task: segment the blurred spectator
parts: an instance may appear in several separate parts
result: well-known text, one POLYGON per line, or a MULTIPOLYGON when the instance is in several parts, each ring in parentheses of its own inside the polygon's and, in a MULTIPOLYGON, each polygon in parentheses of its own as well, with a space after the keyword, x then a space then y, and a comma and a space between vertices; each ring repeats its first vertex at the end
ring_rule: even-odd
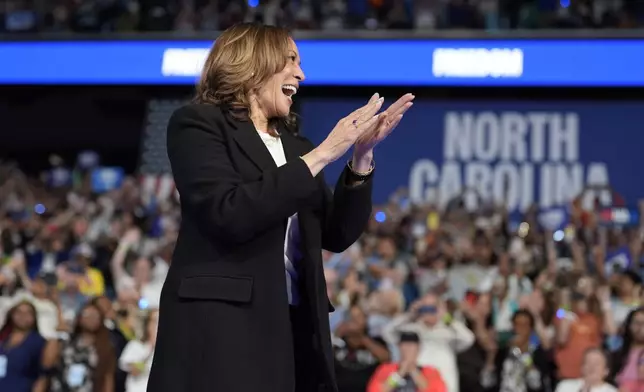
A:
POLYGON ((593 312, 594 293, 589 297, 578 291, 572 291, 568 289, 562 289, 560 307, 556 314, 557 342, 558 346, 555 354, 560 379, 576 379, 581 377, 583 355, 588 349, 600 347, 602 343, 602 336, 605 331, 602 318, 593 312))
POLYGON ((368 385, 367 392, 446 392, 447 388, 438 371, 430 367, 426 367, 418 366, 419 343, 420 343, 418 335, 414 333, 405 332, 400 335, 398 348, 400 353, 400 360, 396 363, 389 363, 380 365, 376 370, 368 385))
POLYGON ((143 323, 143 329, 140 339, 130 341, 125 348, 119 359, 119 367, 124 371, 128 373, 126 391, 129 392, 145 392, 147 389, 147 383, 148 377, 152 363, 156 338, 158 318, 158 311, 154 310, 148 313, 143 323))
POLYGON ((638 308, 629 314, 625 322, 622 338, 623 343, 621 348, 615 355, 613 370, 613 375, 619 388, 620 392, 640 392, 644 386, 644 363, 643 359, 644 349, 644 309, 638 308))
POLYGON ((0 330, 0 390, 15 392, 46 392, 47 380, 42 373, 43 365, 43 353, 46 341, 38 332, 37 315, 35 307, 30 302, 22 301, 8 310, 5 323, 0 330))
MULTIPOLYGON (((128 342, 128 340, 120 329, 118 318, 111 300, 104 296, 95 298, 92 302, 100 310, 105 318, 105 327, 109 330, 110 338, 115 354, 115 358, 119 358, 128 342)), ((119 368, 115 370, 114 379, 114 392, 125 392, 127 375, 126 371, 119 368)))
POLYGON ((255 3, 242 0, 87 0, 63 1, 7 0, 5 9, 0 9, 0 31, 19 33, 42 31, 75 31, 89 33, 112 31, 191 31, 198 30, 205 31, 222 30, 240 21, 259 21, 269 24, 279 24, 305 30, 320 29, 332 30, 351 29, 485 29, 618 28, 634 28, 642 25, 643 8, 638 1, 612 1, 608 0, 574 1, 567 7, 562 7, 557 0, 332 0, 325 1, 315 0, 262 0, 255 3))
POLYGON ((39 16, 36 12, 34 5, 34 1, 30 0, 7 0, 4 7, 3 24, 6 31, 13 33, 18 33, 33 32, 37 30, 38 26, 38 20, 39 16))
POLYGON ((68 338, 53 344, 46 354, 47 361, 55 365, 55 369, 51 378, 51 384, 50 388, 52 392, 61 392, 73 390, 80 391, 90 391, 99 390, 112 391, 114 387, 114 374, 116 367, 116 358, 109 334, 109 330, 105 327, 103 315, 98 307, 88 303, 81 310, 68 338))
POLYGON ((486 366, 481 374, 481 382, 484 387, 500 391, 528 392, 547 391, 553 383, 553 366, 550 353, 546 351, 537 343, 533 340, 535 324, 534 318, 528 310, 518 310, 512 315, 513 336, 503 348, 497 349, 494 343, 489 346, 486 366))
POLYGON ((351 392, 364 391, 372 374, 379 365, 390 360, 390 354, 385 341, 380 337, 371 337, 368 333, 367 317, 361 307, 354 305, 349 309, 346 320, 337 327, 334 334, 337 338, 334 344, 335 348, 336 367, 335 371, 340 392, 351 392))
POLYGON ((588 349, 584 355, 582 371, 582 378, 574 380, 565 380, 558 384, 555 392, 617 392, 616 388, 605 381, 609 374, 609 370, 608 361, 605 353, 600 349, 588 349))
POLYGON ((397 336, 402 332, 414 332, 419 335, 421 344, 420 353, 418 357, 418 365, 436 368, 440 373, 446 383, 448 392, 458 392, 458 372, 455 355, 468 349, 474 342, 474 334, 460 321, 453 318, 447 311, 446 305, 437 295, 429 294, 412 304, 408 313, 399 316, 386 327, 383 334, 388 344, 394 346, 397 342, 397 336))

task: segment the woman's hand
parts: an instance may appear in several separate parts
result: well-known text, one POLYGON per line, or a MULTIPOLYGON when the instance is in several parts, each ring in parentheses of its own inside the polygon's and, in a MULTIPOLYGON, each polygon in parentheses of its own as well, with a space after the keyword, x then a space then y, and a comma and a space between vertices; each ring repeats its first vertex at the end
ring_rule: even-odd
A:
POLYGON ((314 177, 321 172, 324 167, 330 163, 335 161, 345 154, 352 145, 363 135, 369 133, 379 125, 387 117, 383 114, 377 115, 383 103, 383 99, 379 98, 378 94, 374 94, 368 104, 358 109, 339 121, 332 131, 322 143, 316 148, 302 157, 314 177))
MULTIPOLYGON (((400 98, 383 112, 383 120, 379 122, 378 126, 373 128, 372 132, 367 132, 359 138, 355 146, 353 165, 356 170, 361 171, 357 166, 366 160, 370 166, 370 159, 372 156, 372 151, 374 147, 388 136, 399 123, 407 110, 413 105, 414 95, 409 92, 400 98)), ((374 95, 368 103, 372 103, 377 97, 374 95)), ((370 167, 367 167, 365 171, 370 167)))

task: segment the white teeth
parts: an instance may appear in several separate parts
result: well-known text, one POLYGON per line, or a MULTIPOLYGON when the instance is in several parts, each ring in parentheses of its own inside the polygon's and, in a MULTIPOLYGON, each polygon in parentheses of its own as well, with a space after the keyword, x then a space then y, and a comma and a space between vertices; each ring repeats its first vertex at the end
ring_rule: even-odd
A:
POLYGON ((292 94, 290 95, 295 95, 297 92, 297 87, 293 85, 287 84, 283 85, 282 84, 282 89, 290 91, 292 94))

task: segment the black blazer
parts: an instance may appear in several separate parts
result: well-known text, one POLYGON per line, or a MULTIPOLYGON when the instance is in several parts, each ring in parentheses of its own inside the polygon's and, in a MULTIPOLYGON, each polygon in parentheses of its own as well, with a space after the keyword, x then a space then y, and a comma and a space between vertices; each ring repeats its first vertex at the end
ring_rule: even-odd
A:
POLYGON ((288 163, 278 168, 251 122, 238 121, 217 106, 193 103, 177 110, 170 119, 167 136, 168 153, 181 201, 182 222, 171 266, 162 291, 157 343, 148 388, 149 392, 290 392, 294 389, 293 348, 285 277, 284 244, 287 218, 298 212, 303 258, 299 264, 312 329, 311 346, 319 365, 308 370, 316 377, 318 391, 336 391, 328 316, 333 309, 327 297, 321 254, 321 248, 334 252, 342 252, 359 238, 367 223, 371 212, 371 179, 355 187, 346 185, 350 171, 343 171, 332 195, 321 173, 314 178, 300 157, 314 148, 307 139, 283 132, 281 137, 288 163))

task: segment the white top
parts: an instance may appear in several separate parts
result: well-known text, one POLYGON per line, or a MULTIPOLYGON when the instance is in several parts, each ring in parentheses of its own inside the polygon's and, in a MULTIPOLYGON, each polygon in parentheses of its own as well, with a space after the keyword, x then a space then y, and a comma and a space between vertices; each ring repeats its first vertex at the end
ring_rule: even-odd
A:
POLYGON ((397 317, 383 328, 383 336, 386 342, 392 347, 398 346, 399 332, 416 332, 421 340, 421 348, 417 361, 417 365, 433 367, 439 371, 446 385, 448 392, 459 392, 459 373, 456 360, 457 354, 466 351, 474 344, 475 336, 461 321, 454 320, 448 325, 442 322, 430 327, 419 321, 413 321, 409 313, 397 317))
POLYGON ((581 392, 579 391, 588 392, 618 392, 618 390, 613 386, 607 383, 604 383, 598 386, 593 387, 589 390, 583 389, 581 388, 584 387, 584 381, 581 379, 574 379, 570 380, 563 380, 557 385, 556 392, 581 392))
POLYGON ((128 374, 126 381, 126 392, 146 392, 150 370, 154 353, 152 345, 143 343, 137 340, 131 340, 125 347, 119 359, 119 368, 124 371, 129 372, 130 367, 138 363, 145 363, 141 372, 138 376, 133 376, 132 374, 128 374))
MULTIPOLYGON (((299 305, 299 297, 297 289, 297 273, 295 267, 296 262, 302 258, 299 249, 300 238, 298 217, 297 213, 288 218, 284 249, 285 275, 286 276, 288 300, 290 305, 299 305)), ((280 167, 286 163, 286 159, 282 143, 280 138, 268 134, 264 132, 258 132, 261 138, 275 162, 276 166, 280 167)))

